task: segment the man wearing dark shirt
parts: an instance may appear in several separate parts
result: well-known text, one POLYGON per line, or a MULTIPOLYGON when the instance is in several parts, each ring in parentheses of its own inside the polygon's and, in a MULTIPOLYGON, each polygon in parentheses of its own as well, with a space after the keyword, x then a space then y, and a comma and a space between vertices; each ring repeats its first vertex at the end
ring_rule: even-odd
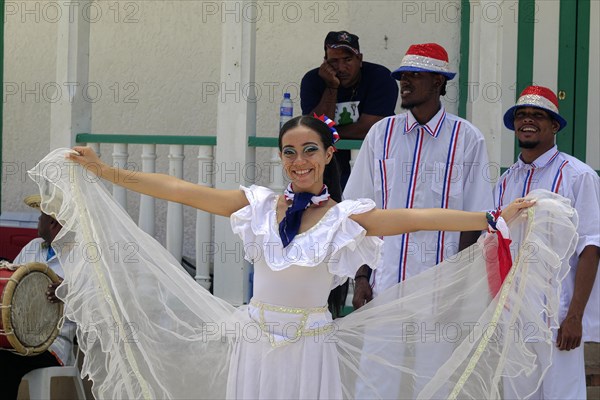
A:
MULTIPOLYGON (((398 86, 389 69, 380 65, 362 61, 359 45, 358 36, 344 31, 329 32, 324 42, 325 57, 321 66, 306 73, 301 82, 301 106, 303 115, 325 114, 336 122, 336 128, 342 139, 363 139, 373 124, 385 117, 394 115, 396 102, 398 97, 398 86)), ((350 150, 341 150, 336 155, 341 171, 341 182, 344 187, 350 173, 350 150)))

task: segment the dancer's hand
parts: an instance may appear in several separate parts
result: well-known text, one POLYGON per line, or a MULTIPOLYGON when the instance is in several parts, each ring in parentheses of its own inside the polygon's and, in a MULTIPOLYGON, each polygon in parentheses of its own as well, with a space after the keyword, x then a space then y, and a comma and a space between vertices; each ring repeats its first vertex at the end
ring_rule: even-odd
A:
POLYGON ((504 220, 508 221, 514 217, 518 213, 523 209, 528 208, 534 205, 536 201, 535 199, 527 200, 523 198, 518 198, 513 201, 505 208, 502 211, 501 215, 504 219, 504 220))
POLYGON ((369 281, 368 276, 371 268, 367 265, 362 265, 359 269, 356 276, 359 278, 355 279, 354 286, 354 291, 353 298, 352 302, 354 309, 358 309, 373 299, 373 295, 372 288, 369 281))
POLYGON ((70 152, 66 155, 67 159, 71 160, 81 165, 88 170, 97 175, 101 176, 102 169, 107 166, 98 156, 92 148, 88 147, 81 146, 77 146, 72 148, 73 152, 70 152))

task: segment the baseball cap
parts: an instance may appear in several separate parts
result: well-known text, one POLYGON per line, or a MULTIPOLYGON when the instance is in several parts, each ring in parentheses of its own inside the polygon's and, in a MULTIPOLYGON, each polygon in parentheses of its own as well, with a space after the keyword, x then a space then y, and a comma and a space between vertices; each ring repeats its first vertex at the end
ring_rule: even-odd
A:
POLYGON ((359 41, 358 36, 350 33, 346 31, 332 31, 327 34, 325 39, 324 46, 325 51, 329 48, 334 49, 341 48, 345 48, 351 51, 355 54, 360 54, 359 41))

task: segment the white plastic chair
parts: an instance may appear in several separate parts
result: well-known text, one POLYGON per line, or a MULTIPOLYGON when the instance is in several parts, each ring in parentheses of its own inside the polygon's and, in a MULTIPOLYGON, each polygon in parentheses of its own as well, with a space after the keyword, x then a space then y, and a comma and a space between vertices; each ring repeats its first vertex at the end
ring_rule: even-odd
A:
POLYGON ((46 367, 33 370, 26 374, 22 379, 27 381, 29 389, 30 400, 50 399, 51 395, 51 381, 53 377, 72 377, 77 393, 77 398, 80 400, 86 400, 85 391, 78 367, 79 350, 78 349, 75 357, 73 365, 66 366, 46 367))

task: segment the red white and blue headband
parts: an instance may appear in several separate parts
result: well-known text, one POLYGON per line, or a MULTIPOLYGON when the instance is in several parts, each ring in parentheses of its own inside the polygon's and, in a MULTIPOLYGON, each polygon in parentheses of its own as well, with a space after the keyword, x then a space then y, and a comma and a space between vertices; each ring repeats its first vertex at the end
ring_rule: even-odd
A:
POLYGON ((335 128, 333 127, 337 124, 336 123, 324 114, 320 116, 315 113, 313 113, 314 118, 318 119, 325 123, 329 128, 332 134, 332 144, 335 144, 340 138, 339 134, 335 128))

